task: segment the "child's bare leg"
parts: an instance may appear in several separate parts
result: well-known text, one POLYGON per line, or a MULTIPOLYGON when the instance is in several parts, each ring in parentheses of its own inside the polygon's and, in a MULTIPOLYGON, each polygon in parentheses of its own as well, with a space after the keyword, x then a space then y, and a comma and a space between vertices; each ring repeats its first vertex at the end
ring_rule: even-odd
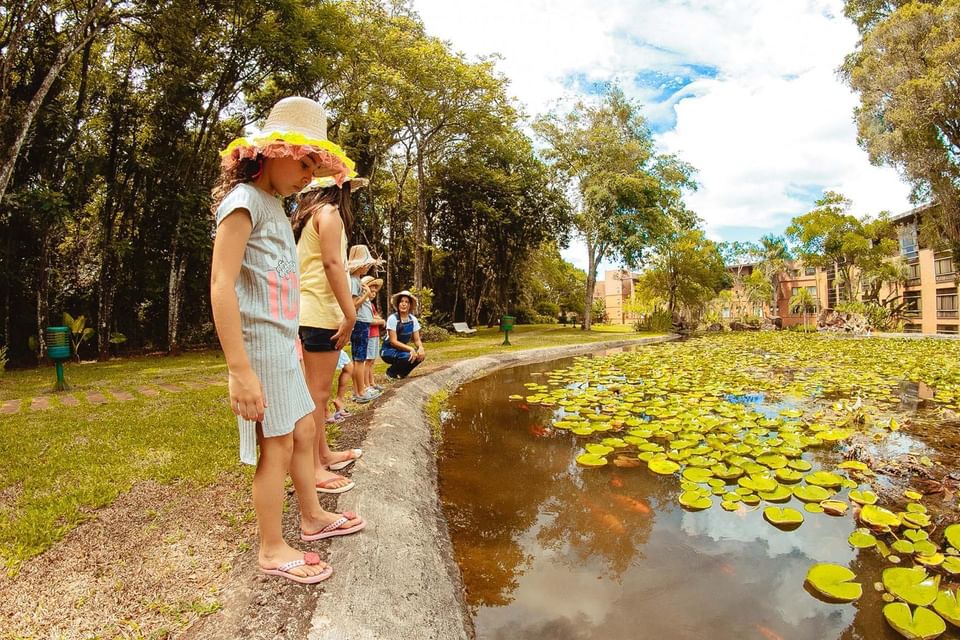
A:
POLYGON ((358 361, 354 360, 351 362, 352 366, 352 374, 353 392, 355 396, 362 396, 367 390, 367 386, 365 380, 364 361, 358 361))
POLYGON ((329 464, 349 459, 351 455, 350 451, 334 452, 329 448, 326 438, 327 403, 329 402, 333 376, 339 355, 335 350, 330 352, 304 352, 304 361, 307 384, 316 408, 313 415, 315 425, 314 470, 317 483, 330 483, 325 485, 328 489, 340 488, 349 484, 349 480, 326 469, 329 464), (340 478, 340 481, 331 481, 335 478, 340 478))
POLYGON ((374 370, 375 360, 369 360, 369 359, 364 362, 367 376, 367 382, 368 386, 375 386, 376 382, 374 376, 374 370))
POLYGON ((337 393, 333 403, 338 410, 343 410, 346 402, 346 393, 347 387, 346 382, 349 378, 352 371, 352 363, 348 363, 340 371, 338 379, 337 393))
MULTIPOLYGON (((258 428, 258 442, 260 446, 260 454, 253 482, 253 501, 257 519, 260 541, 258 560, 261 567, 267 569, 274 569, 285 563, 303 558, 303 552, 289 546, 282 537, 282 516, 284 496, 284 483, 294 450, 294 438, 292 434, 267 438, 262 436, 262 431, 258 428)), ((327 567, 326 563, 299 566, 291 569, 290 573, 303 577, 319 574, 327 567)))
MULTIPOLYGON (((313 415, 305 416, 296 423, 293 435, 293 449, 290 470, 290 474, 295 488, 300 510, 301 530, 308 533, 316 532, 338 519, 341 515, 326 511, 320 505, 315 487, 314 458, 315 427, 313 415)), ((361 521, 358 517, 341 526, 345 528, 354 526, 361 521)))

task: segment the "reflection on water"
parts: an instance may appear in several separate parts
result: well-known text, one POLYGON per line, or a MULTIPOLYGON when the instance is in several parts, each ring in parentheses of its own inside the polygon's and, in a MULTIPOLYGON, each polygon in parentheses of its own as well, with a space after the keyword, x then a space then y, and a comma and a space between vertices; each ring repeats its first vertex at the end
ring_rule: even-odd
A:
MULTIPOLYGON (((557 362, 506 370, 465 386, 451 397, 440 458, 441 496, 479 639, 505 640, 569 640, 638 638, 798 640, 893 640, 900 637, 884 624, 879 597, 866 597, 856 604, 830 605, 811 597, 802 586, 811 563, 828 561, 850 566, 869 593, 883 566, 874 552, 854 552, 845 540, 855 526, 851 516, 838 518, 810 514, 801 528, 785 534, 763 521, 761 509, 729 513, 718 508, 692 513, 677 505, 678 480, 654 475, 641 468, 585 470, 573 463, 582 446, 568 433, 550 429, 551 410, 509 403, 507 395, 526 393, 522 385, 535 373, 569 365, 557 362)), ((766 406, 771 416, 794 401, 766 406)))

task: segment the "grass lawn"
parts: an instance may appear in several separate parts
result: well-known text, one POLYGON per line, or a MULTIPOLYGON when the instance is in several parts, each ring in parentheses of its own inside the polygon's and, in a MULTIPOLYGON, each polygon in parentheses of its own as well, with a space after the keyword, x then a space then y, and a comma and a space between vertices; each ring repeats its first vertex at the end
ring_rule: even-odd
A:
MULTIPOLYGON (((79 524, 140 481, 150 480, 166 483, 181 479, 203 486, 216 481, 223 473, 239 469, 236 421, 227 407, 225 384, 148 397, 134 393, 135 400, 92 405, 78 392, 79 407, 65 407, 55 403, 48 411, 29 411, 26 401, 18 413, 0 416, 0 563, 14 573, 20 564, 48 548, 79 524)), ((113 390, 133 391, 144 385, 225 378, 226 367, 220 352, 211 350, 173 357, 145 356, 99 363, 66 364, 66 378, 74 392, 113 390)), ((442 343, 426 343, 427 360, 418 372, 426 372, 446 362, 506 351, 611 340, 639 336, 627 327, 607 327, 589 332, 557 325, 518 326, 510 335, 511 347, 501 347, 503 336, 496 328, 481 329, 471 337, 454 337, 442 343)), ((52 365, 36 369, 11 371, 0 377, 0 400, 48 395, 55 377, 52 365)), ((380 361, 376 370, 382 373, 386 366, 380 361)))

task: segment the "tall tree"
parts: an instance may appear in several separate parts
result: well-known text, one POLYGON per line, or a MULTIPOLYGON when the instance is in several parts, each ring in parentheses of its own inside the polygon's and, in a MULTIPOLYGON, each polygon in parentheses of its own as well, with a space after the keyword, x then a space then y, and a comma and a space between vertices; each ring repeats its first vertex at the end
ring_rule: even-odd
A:
POLYGON ((929 215, 952 250, 955 262, 960 263, 960 64, 960 0, 944 0, 940 2, 912 2, 872 0, 846 0, 846 11, 857 23, 863 37, 858 47, 847 59, 842 70, 850 86, 860 94, 860 105, 856 111, 860 143, 867 150, 873 163, 895 166, 910 180, 914 188, 914 198, 919 201, 935 199, 939 205, 929 215))
MULTIPOLYGON (((544 155, 570 183, 570 193, 577 211, 573 222, 587 247, 588 266, 584 308, 591 309, 599 264, 605 260, 621 259, 630 266, 637 266, 653 242, 668 231, 676 221, 689 222, 692 217, 683 205, 682 190, 695 188, 692 167, 672 156, 656 153, 651 135, 637 105, 627 99, 618 87, 610 87, 599 104, 578 103, 573 110, 564 115, 552 114, 537 121, 533 128, 547 144, 544 155)), ((589 330, 591 322, 590 314, 584 313, 583 329, 589 330)))
POLYGON ((842 300, 853 301, 862 298, 862 284, 865 278, 870 279, 872 274, 882 271, 884 261, 898 253, 894 227, 885 214, 873 220, 866 217, 858 218, 848 213, 851 202, 841 194, 827 191, 816 203, 816 207, 809 212, 793 219, 786 232, 797 244, 797 252, 804 264, 826 268, 836 268, 842 300))
POLYGON ((787 263, 792 257, 785 238, 772 234, 767 234, 762 237, 757 245, 753 247, 753 256, 757 263, 757 267, 769 284, 769 288, 771 307, 771 316, 779 316, 780 286, 780 280, 786 268, 787 263))
POLYGON ((640 287, 648 297, 656 296, 666 300, 668 310, 672 315, 681 309, 697 312, 720 292, 728 283, 722 258, 715 243, 707 239, 701 229, 681 228, 660 236, 655 243, 646 268, 640 278, 640 287))

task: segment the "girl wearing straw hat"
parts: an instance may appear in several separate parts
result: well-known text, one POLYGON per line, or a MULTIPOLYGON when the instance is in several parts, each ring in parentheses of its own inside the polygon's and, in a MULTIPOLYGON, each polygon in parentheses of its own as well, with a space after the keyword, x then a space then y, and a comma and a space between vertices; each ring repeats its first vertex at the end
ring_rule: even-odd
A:
POLYGON ((288 545, 281 533, 285 476, 290 473, 299 502, 301 540, 308 541, 353 533, 365 527, 363 519, 352 513, 329 513, 320 507, 314 487, 314 407, 298 361, 296 343, 300 298, 295 242, 280 199, 295 194, 319 174, 341 183, 352 171, 352 163, 338 146, 326 139, 325 113, 319 104, 306 98, 287 98, 274 105, 260 134, 233 141, 222 153, 221 176, 213 192, 217 229, 214 243, 211 274, 211 303, 216 327, 228 367, 230 405, 238 420, 241 461, 257 465, 253 481, 253 499, 260 538, 258 562, 262 572, 309 585, 329 578, 333 571, 314 553, 304 553, 288 545))
POLYGON ((351 298, 347 272, 347 230, 352 224, 351 191, 366 183, 360 178, 347 178, 340 186, 331 178, 321 178, 313 181, 300 195, 292 222, 301 274, 300 289, 302 297, 299 334, 304 347, 304 363, 309 391, 316 406, 314 417, 317 426, 315 454, 316 473, 315 484, 317 492, 340 493, 353 488, 354 482, 333 472, 344 468, 362 456, 362 450, 334 451, 329 448, 325 434, 333 379, 340 351, 350 338, 356 318, 356 309, 351 298))
POLYGON ((386 319, 387 338, 381 353, 381 358, 390 365, 385 374, 391 379, 404 378, 425 359, 425 353, 420 336, 421 325, 414 314, 417 308, 418 300, 410 291, 404 290, 392 296, 391 301, 395 311, 386 319))
POLYGON ((368 349, 370 326, 373 320, 373 316, 371 300, 373 296, 371 291, 363 286, 362 279, 370 269, 383 263, 383 261, 372 257, 367 245, 355 245, 350 248, 350 253, 347 268, 350 274, 351 292, 357 312, 357 319, 351 337, 351 350, 354 363, 353 383, 354 387, 354 400, 359 403, 367 403, 379 396, 380 392, 366 384, 365 363, 368 349))

